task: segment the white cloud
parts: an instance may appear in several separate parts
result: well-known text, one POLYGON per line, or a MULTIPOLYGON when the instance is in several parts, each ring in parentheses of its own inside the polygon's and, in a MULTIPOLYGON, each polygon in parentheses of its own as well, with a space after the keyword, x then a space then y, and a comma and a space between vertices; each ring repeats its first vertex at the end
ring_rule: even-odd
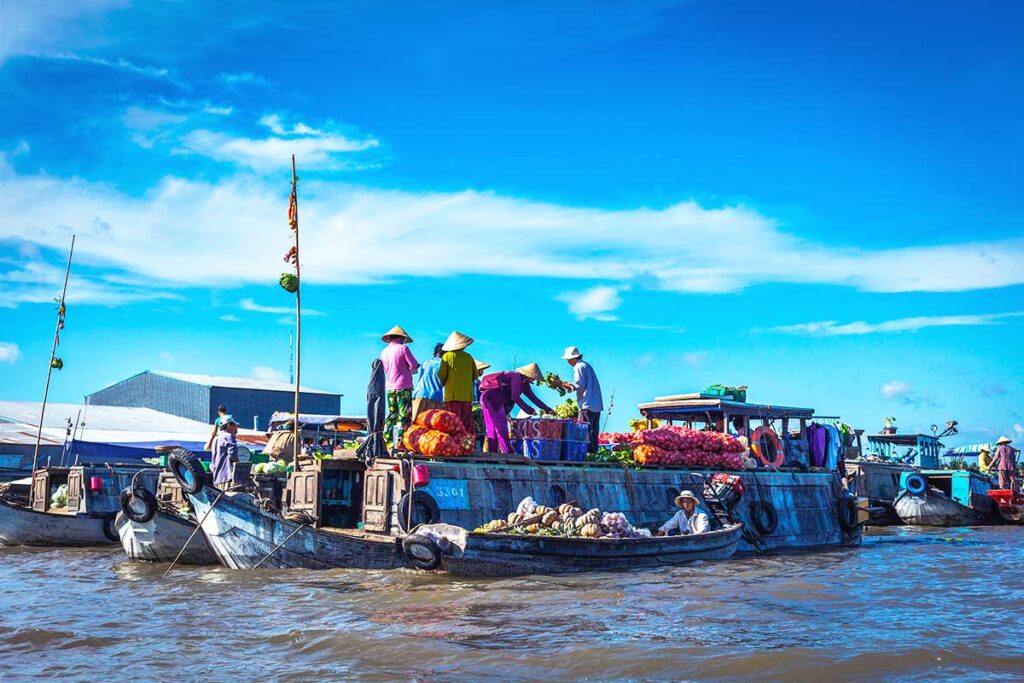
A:
POLYGON ((373 138, 356 139, 336 131, 322 130, 299 122, 289 128, 279 114, 267 114, 258 121, 273 133, 274 137, 256 138, 240 137, 204 129, 192 131, 182 137, 178 152, 198 154, 218 160, 231 162, 261 171, 267 171, 289 166, 292 153, 302 160, 303 168, 332 169, 359 168, 363 165, 343 156, 365 151, 379 146, 379 141, 373 138))
POLYGON ((1013 426, 1013 431, 1015 435, 1014 441, 1020 441, 1024 440, 1024 426, 1016 422, 1013 426))
POLYGON ((285 382, 289 381, 288 375, 284 372, 268 366, 254 366, 250 372, 250 377, 254 379, 268 381, 280 381, 285 382))
POLYGON ((569 312, 581 321, 592 318, 601 321, 613 321, 619 319, 611 313, 621 305, 620 287, 600 285, 585 290, 560 294, 557 299, 566 303, 569 312))
MULTIPOLYGON (((244 298, 239 304, 239 308, 246 311, 280 315, 285 314, 294 314, 295 310, 294 306, 269 306, 257 304, 252 298, 244 298)), ((301 313, 305 316, 323 316, 322 312, 312 309, 303 308, 301 313)))
POLYGON ((223 321, 230 322, 240 322, 239 318, 231 314, 222 315, 219 319, 223 321))
POLYGON ((175 358, 173 354, 167 351, 162 351, 158 353, 159 358, 166 363, 169 363, 175 360, 175 358))
POLYGON ((701 351, 697 352, 688 352, 683 354, 683 362, 693 368, 701 368, 705 363, 708 356, 708 352, 701 351))
POLYGON ((243 72, 239 73, 222 73, 218 75, 218 81, 230 87, 242 85, 255 85, 262 86, 267 85, 267 81, 263 77, 251 72, 243 72))
POLYGON ((861 321, 840 324, 836 321, 822 321, 774 327, 766 330, 772 332, 818 336, 836 336, 915 331, 931 327, 999 325, 1007 319, 1024 316, 1024 312, 1010 312, 1006 313, 962 315, 938 316, 922 316, 892 320, 879 323, 869 323, 861 321))
POLYGON ((911 392, 911 387, 908 382, 901 380, 893 380, 883 384, 880 388, 880 395, 885 399, 889 400, 907 398, 911 392))
POLYGON ((67 52, 57 52, 53 53, 37 53, 33 56, 43 59, 56 61, 75 62, 94 66, 98 66, 139 76, 149 79, 175 81, 174 73, 170 69, 144 65, 139 65, 124 58, 109 59, 67 52))
POLYGON ((66 50, 69 44, 78 42, 79 34, 89 32, 82 27, 83 20, 91 15, 101 14, 111 9, 127 5, 129 0, 76 0, 76 2, 4 2, 2 6, 2 38, 0 42, 0 65, 11 56, 59 47, 66 50))
POLYGON ((17 362, 21 356, 20 350, 17 344, 10 342, 0 342, 0 363, 8 363, 12 364, 17 362))
MULTIPOLYGON (((765 282, 831 283, 875 291, 953 291, 1024 284, 1024 239, 874 251, 839 250, 782 233, 771 220, 745 207, 707 209, 690 200, 663 209, 601 210, 532 202, 484 192, 422 193, 380 190, 341 183, 306 180, 300 184, 303 275, 307 284, 387 282, 402 276, 440 277, 464 274, 592 280, 596 277, 612 284, 590 295, 594 313, 608 317, 617 305, 619 287, 642 282, 645 287, 691 292, 726 292, 765 282)), ((287 185, 243 174, 216 183, 168 177, 140 195, 127 195, 106 184, 75 178, 17 174, 0 158, 0 236, 64 251, 73 230, 79 234, 77 252, 92 263, 116 269, 150 283, 149 288, 276 283, 291 236, 286 225, 287 185), (213 235, 231 245, 233 261, 246 267, 226 268, 219 250, 201 248, 213 235)), ((577 314, 587 315, 587 305, 577 304, 577 314)))

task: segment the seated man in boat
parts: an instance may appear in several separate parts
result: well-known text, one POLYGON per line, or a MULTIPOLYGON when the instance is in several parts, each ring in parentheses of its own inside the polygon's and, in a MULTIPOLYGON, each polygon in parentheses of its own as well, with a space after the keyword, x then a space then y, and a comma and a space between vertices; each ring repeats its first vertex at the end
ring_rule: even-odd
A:
POLYGON ((675 499, 675 504, 681 509, 657 530, 656 536, 665 536, 676 530, 680 535, 689 534, 700 534, 710 530, 710 516, 699 507, 700 500, 689 490, 684 490, 675 499))

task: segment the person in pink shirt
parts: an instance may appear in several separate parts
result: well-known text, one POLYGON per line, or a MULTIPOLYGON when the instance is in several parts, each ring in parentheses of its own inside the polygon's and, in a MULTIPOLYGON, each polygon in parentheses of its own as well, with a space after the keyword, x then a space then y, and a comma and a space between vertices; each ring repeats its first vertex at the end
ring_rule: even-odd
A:
POLYGON ((413 341, 401 326, 396 326, 382 336, 382 341, 387 344, 380 356, 385 375, 385 385, 388 407, 388 412, 384 431, 385 439, 390 441, 393 448, 401 442, 401 434, 411 423, 411 408, 413 381, 413 374, 420 366, 407 345, 413 341), (395 428, 400 425, 397 436, 395 428))

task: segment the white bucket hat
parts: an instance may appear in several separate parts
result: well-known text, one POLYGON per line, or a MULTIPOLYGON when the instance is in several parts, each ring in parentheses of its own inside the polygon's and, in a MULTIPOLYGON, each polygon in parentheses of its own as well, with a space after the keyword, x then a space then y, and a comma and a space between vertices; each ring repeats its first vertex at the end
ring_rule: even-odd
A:
POLYGON ((582 354, 579 349, 575 346, 570 346, 565 349, 562 358, 568 360, 577 359, 582 357, 582 354))
POLYGON ((694 493, 688 490, 683 490, 675 499, 675 503, 677 507, 682 508, 682 501, 687 498, 692 499, 696 504, 700 504, 700 499, 696 497, 694 493))

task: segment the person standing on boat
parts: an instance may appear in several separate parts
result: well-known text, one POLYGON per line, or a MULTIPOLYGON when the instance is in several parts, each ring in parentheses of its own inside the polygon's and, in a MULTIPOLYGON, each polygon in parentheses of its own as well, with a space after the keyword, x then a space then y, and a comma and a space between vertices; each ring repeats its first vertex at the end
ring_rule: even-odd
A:
POLYGON ((580 413, 580 418, 589 424, 589 452, 594 453, 598 452, 598 438, 600 430, 600 414, 603 410, 603 399, 599 381, 591 365, 583 360, 583 356, 577 346, 566 347, 563 357, 574 370, 574 378, 572 384, 568 383, 568 388, 575 389, 580 413))
POLYGON ((239 427, 231 415, 224 414, 220 419, 219 430, 213 445, 211 463, 211 472, 215 487, 225 491, 233 485, 233 464, 238 462, 236 435, 239 427))
POLYGON ((997 470, 999 481, 999 487, 1002 489, 1014 489, 1015 484, 1017 463, 1015 450, 1011 447, 1012 441, 1008 438, 1003 436, 995 442, 998 447, 989 468, 997 470))
POLYGON ((532 382, 539 382, 543 380, 543 375, 537 363, 531 363, 512 372, 498 372, 487 375, 480 381, 480 401, 484 419, 488 452, 495 452, 495 446, 503 455, 511 452, 508 430, 508 415, 514 406, 518 406, 529 415, 535 415, 535 409, 525 402, 524 395, 544 412, 551 413, 552 409, 541 401, 534 393, 531 387, 532 382))
POLYGON ((211 450, 213 443, 218 434, 223 419, 227 414, 227 408, 223 405, 218 405, 217 412, 218 416, 215 420, 213 429, 209 438, 205 446, 204 450, 209 451, 211 450))
POLYGON ((438 376, 441 363, 443 343, 437 343, 434 348, 433 357, 422 364, 416 382, 413 392, 412 407, 412 421, 415 422, 417 415, 427 410, 443 408, 443 396, 444 388, 438 376))
POLYGON ((656 536, 665 536, 672 531, 678 531, 680 535, 691 534, 700 534, 710 530, 710 516, 699 507, 700 500, 689 490, 684 490, 675 499, 675 505, 681 509, 657 530, 656 536))
POLYGON ((418 369, 419 365, 408 346, 413 340, 402 327, 397 325, 382 336, 382 340, 387 346, 381 353, 380 357, 385 373, 388 410, 384 434, 386 440, 394 440, 396 446, 400 441, 400 434, 396 437, 395 432, 397 426, 404 432, 411 422, 412 387, 413 389, 412 373, 418 369))
POLYGON ((464 350, 473 343, 474 339, 454 330, 449 336, 442 347, 443 353, 438 375, 444 389, 444 408, 458 415, 468 434, 474 432, 472 409, 474 382, 476 375, 476 363, 470 354, 464 350))

